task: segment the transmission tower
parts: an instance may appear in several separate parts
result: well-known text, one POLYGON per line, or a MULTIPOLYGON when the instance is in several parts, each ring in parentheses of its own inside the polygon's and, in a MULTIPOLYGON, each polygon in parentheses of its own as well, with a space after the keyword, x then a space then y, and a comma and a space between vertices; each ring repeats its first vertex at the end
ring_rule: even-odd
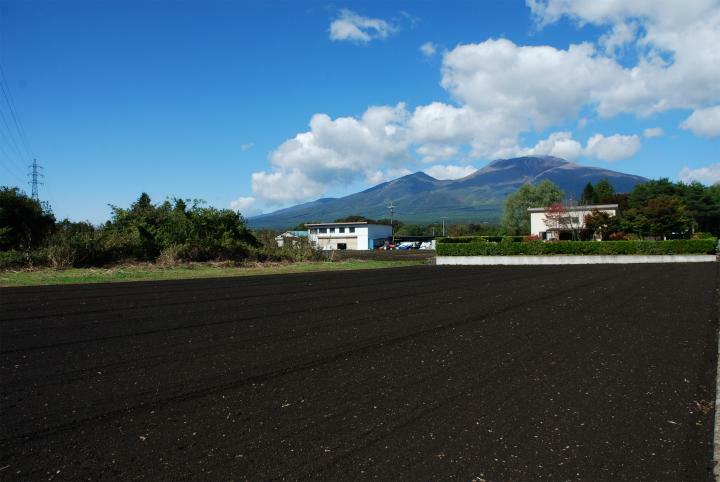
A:
POLYGON ((31 169, 29 174, 31 187, 31 197, 37 201, 39 201, 38 185, 42 185, 43 183, 38 181, 45 176, 39 171, 42 169, 42 166, 38 164, 36 159, 33 159, 33 162, 30 167, 31 169))

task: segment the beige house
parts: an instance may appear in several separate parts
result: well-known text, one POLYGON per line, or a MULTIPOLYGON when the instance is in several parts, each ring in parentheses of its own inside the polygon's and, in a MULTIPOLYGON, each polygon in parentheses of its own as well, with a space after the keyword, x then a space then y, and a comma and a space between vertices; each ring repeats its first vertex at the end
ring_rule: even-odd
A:
POLYGON ((585 228, 585 216, 595 211, 604 212, 612 216, 618 216, 619 208, 617 204, 600 204, 593 205, 563 206, 563 209, 555 211, 550 208, 527 208, 531 218, 531 235, 537 236, 542 240, 549 240, 572 239, 572 233, 579 231, 585 228))

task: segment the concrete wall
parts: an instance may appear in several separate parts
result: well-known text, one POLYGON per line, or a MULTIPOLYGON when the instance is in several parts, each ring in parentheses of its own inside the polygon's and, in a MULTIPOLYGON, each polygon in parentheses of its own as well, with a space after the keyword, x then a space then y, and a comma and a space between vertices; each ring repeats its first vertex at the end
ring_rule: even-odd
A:
POLYGON ((714 255, 587 255, 583 256, 575 255, 563 255, 541 256, 522 255, 518 256, 437 256, 436 265, 563 265, 586 264, 625 264, 648 263, 677 263, 700 262, 715 262, 718 258, 714 255))

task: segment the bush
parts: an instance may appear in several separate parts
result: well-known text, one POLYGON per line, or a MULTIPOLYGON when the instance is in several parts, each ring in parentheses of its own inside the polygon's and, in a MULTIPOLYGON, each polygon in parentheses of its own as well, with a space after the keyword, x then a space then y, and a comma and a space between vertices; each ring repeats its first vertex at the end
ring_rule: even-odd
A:
POLYGON ((26 265, 27 261, 26 254, 20 251, 14 250, 10 250, 8 251, 0 251, 0 269, 18 268, 26 265))
POLYGON ((455 243, 446 243, 442 241, 437 244, 437 255, 442 256, 482 256, 505 255, 660 255, 683 254, 716 254, 716 239, 704 239, 699 240, 640 241, 589 242, 575 241, 548 242, 534 241, 523 243, 479 243, 475 242, 455 243))

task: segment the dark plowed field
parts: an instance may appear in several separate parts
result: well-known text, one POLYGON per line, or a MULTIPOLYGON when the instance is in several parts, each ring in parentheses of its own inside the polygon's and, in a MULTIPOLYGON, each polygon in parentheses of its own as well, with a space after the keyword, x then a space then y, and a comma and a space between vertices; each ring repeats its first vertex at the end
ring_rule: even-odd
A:
POLYGON ((418 267, 384 270, 223 279, 8 289, 0 290, 1 363, 0 480, 58 479, 239 480, 282 479, 485 480, 710 480, 718 314, 718 266, 713 263, 689 265, 648 265, 557 267, 418 267))

